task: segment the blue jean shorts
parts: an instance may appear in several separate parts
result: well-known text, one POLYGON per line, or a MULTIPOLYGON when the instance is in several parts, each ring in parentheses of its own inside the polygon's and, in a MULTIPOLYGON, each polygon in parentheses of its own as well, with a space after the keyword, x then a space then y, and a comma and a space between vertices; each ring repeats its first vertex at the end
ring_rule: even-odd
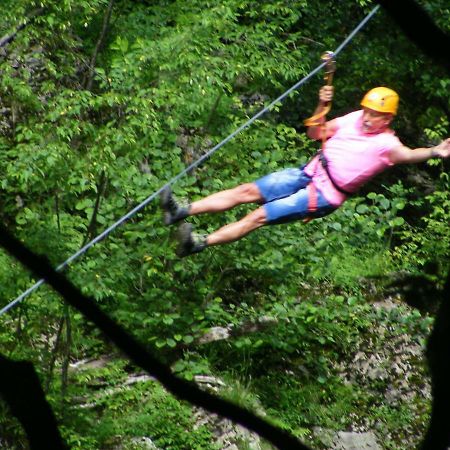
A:
POLYGON ((262 205, 265 209, 268 223, 270 224, 283 223, 307 218, 315 218, 322 217, 333 212, 336 208, 327 201, 319 190, 317 190, 317 210, 313 212, 308 212, 308 192, 306 188, 308 184, 312 182, 312 178, 305 173, 303 168, 290 168, 267 175, 255 181, 256 184, 264 200, 262 205))

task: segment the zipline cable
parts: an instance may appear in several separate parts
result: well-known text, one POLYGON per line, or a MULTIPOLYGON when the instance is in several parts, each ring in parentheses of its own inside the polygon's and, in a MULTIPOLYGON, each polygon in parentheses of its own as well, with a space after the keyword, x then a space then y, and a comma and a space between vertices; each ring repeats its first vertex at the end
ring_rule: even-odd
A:
MULTIPOLYGON (((106 237, 113 231, 152 201, 165 189, 175 183, 190 171, 198 166, 242 131, 247 128, 275 105, 286 97, 292 92, 297 89, 322 69, 328 63, 325 61, 278 97, 220 142, 174 177, 130 211, 96 237, 89 242, 57 267, 55 270, 59 272, 80 256, 87 252, 93 246, 106 237)), ((364 26, 380 8, 378 4, 359 24, 333 53, 334 57, 342 50, 364 26)), ((0 316, 8 311, 45 283, 45 279, 41 279, 25 291, 14 300, 0 310, 0 316)))

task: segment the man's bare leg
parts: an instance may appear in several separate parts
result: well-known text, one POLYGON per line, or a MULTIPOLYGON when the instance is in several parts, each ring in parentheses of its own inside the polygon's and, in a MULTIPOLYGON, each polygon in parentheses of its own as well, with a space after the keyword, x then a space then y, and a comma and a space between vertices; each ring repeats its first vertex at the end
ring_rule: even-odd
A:
POLYGON ((225 211, 241 204, 259 202, 263 200, 256 183, 245 183, 232 189, 221 191, 213 194, 186 206, 179 204, 172 195, 170 187, 163 190, 160 195, 161 206, 164 213, 164 222, 167 226, 173 224, 189 216, 206 213, 213 213, 225 211))
POLYGON ((226 225, 217 230, 206 237, 206 243, 208 246, 219 245, 236 241, 240 239, 256 229, 265 225, 267 222, 265 208, 260 207, 240 220, 226 225))
POLYGON ((192 232, 192 224, 185 222, 181 225, 178 231, 179 244, 177 250, 178 256, 183 257, 194 253, 198 253, 204 250, 207 246, 220 245, 235 241, 240 239, 256 229, 267 224, 267 216, 264 208, 261 207, 250 213, 242 219, 225 226, 207 236, 195 236, 192 232))
POLYGON ((245 183, 234 188, 218 192, 192 203, 189 209, 189 215, 194 215, 206 213, 214 213, 228 210, 238 205, 248 203, 257 203, 263 200, 259 190, 255 183, 245 183))

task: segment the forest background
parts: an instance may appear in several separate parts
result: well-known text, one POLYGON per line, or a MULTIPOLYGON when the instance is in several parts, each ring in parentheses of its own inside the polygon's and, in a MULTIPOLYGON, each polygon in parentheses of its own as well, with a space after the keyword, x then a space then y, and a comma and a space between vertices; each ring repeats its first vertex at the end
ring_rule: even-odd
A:
MULTIPOLYGON (((261 229, 239 242, 181 260, 174 253, 173 230, 163 226, 157 201, 152 202, 77 261, 65 272, 71 281, 178 374, 189 380, 207 374, 225 382, 219 394, 257 412, 317 448, 327 448, 313 430, 374 430, 385 449, 406 449, 419 441, 429 419, 430 399, 426 392, 427 370, 422 351, 409 360, 407 369, 378 366, 376 376, 351 377, 347 366, 359 358, 368 363, 376 350, 406 340, 422 349, 433 322, 433 305, 413 310, 389 290, 390 283, 406 273, 425 275, 439 289, 447 275, 450 252, 450 193, 447 161, 432 161, 415 166, 396 167, 378 178, 328 218, 261 229), (229 332, 228 338, 205 343, 205 337, 218 327, 229 332), (408 387, 391 388, 408 371, 408 387)), ((2 0, 0 36, 15 36, 0 49, 0 212, 3 223, 33 251, 47 256, 55 267, 236 129, 318 65, 323 51, 335 49, 375 5, 366 0, 318 1, 180 1, 78 0, 48 1, 2 0), (15 32, 27 17, 26 27, 15 32)), ((218 448, 210 424, 194 426, 195 413, 151 380, 121 388, 137 370, 82 315, 68 307, 50 288, 44 286, 0 318, 0 340, 3 355, 33 362, 71 449, 139 448, 133 438, 147 435, 161 449, 218 448), (81 361, 106 360, 100 367, 77 370, 81 361)), ((357 109, 364 91, 382 84, 398 91, 402 101, 393 127, 404 144, 412 147, 433 145, 449 135, 450 78, 412 43, 381 9, 338 57, 332 117, 357 109)), ((285 167, 302 165, 319 147, 305 136, 303 120, 313 112, 322 80, 320 74, 224 146, 218 153, 175 183, 176 196, 194 199, 285 167)), ((0 254, 1 305, 5 305, 35 282, 32 276, 2 250, 0 254)), ((13 449, 28 448, 22 428, 0 403, 0 445, 13 449)), ((226 214, 192 219, 197 229, 207 232, 242 216, 250 207, 244 206, 226 214)), ((450 8, 444 0, 420 2, 441 30, 450 31, 450 8)), ((247 449, 245 439, 235 445, 247 449)))

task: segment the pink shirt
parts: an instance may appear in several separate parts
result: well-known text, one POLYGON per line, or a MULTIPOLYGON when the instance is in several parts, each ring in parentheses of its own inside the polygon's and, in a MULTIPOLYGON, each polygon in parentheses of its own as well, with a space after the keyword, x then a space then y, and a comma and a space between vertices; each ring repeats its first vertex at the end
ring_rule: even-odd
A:
MULTIPOLYGON (((362 131, 362 123, 363 111, 359 110, 337 118, 337 130, 333 136, 326 141, 324 153, 328 162, 328 169, 336 184, 347 192, 355 192, 364 184, 376 175, 393 165, 389 158, 389 153, 392 148, 402 145, 392 129, 376 134, 367 134, 362 131)), ((318 190, 320 190, 328 202, 335 206, 341 205, 346 200, 346 195, 336 190, 317 157, 316 157, 306 166, 305 171, 308 175, 313 177, 313 181, 318 190)))

